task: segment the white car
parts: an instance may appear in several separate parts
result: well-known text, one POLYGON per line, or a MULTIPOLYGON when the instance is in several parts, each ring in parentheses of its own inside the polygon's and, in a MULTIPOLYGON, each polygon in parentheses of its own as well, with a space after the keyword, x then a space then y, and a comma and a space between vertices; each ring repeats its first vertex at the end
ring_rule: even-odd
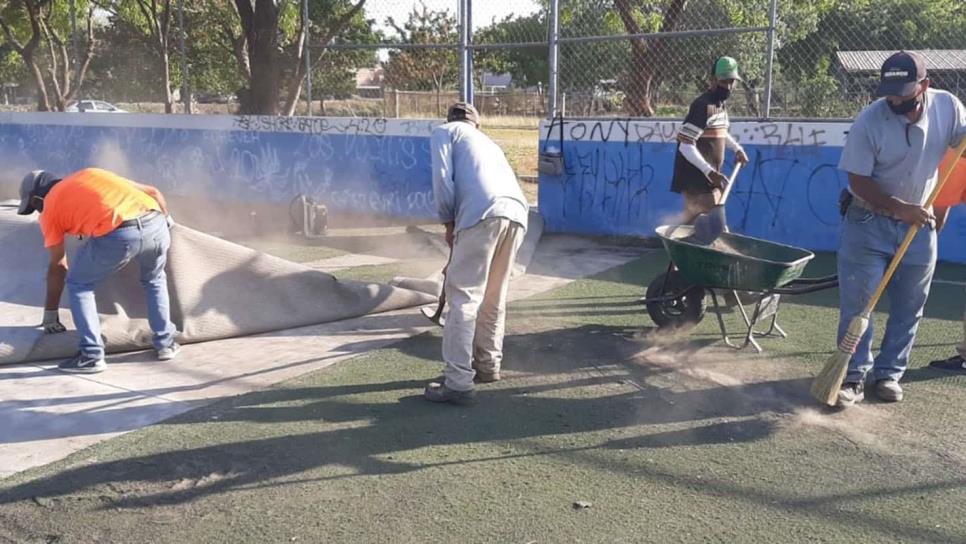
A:
POLYGON ((127 113, 126 111, 106 102, 97 100, 82 100, 73 103, 64 110, 67 112, 86 112, 109 113, 127 113))

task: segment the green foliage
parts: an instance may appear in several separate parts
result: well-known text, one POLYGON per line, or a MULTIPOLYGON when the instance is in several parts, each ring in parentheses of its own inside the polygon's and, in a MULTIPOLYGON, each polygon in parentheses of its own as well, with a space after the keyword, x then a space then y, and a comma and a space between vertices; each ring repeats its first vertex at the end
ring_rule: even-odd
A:
MULTIPOLYGON (((451 49, 402 49, 391 51, 384 65, 387 83, 394 88, 405 90, 439 90, 455 87, 458 80, 458 70, 459 64, 456 52, 451 49)), ((409 13, 407 21, 400 26, 392 17, 387 18, 387 24, 393 28, 396 33, 395 41, 399 43, 414 44, 453 44, 458 42, 459 36, 456 17, 448 11, 435 11, 428 8, 425 3, 421 2, 409 13)))
POLYGON ((488 49, 479 51, 474 58, 474 67, 478 73, 485 71, 497 74, 510 73, 516 87, 531 87, 540 84, 546 85, 548 77, 548 49, 546 45, 548 24, 545 12, 539 12, 528 16, 519 17, 509 16, 475 32, 473 37, 475 43, 525 43, 529 41, 538 41, 534 48, 488 49))

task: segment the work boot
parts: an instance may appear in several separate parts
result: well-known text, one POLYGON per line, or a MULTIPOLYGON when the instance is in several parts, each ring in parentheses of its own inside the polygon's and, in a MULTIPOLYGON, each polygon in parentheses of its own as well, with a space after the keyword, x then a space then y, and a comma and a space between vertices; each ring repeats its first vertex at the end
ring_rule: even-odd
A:
POLYGON ((836 406, 843 408, 848 407, 864 400, 864 386, 862 382, 857 383, 844 383, 839 392, 836 406))
POLYGON ((942 360, 933 361, 928 364, 931 368, 953 372, 966 373, 966 360, 961 355, 958 355, 942 360))
POLYGON ((897 381, 893 379, 882 379, 875 382, 875 392, 877 397, 884 402, 900 402, 903 398, 903 390, 897 381))
POLYGON ((59 370, 69 373, 79 373, 90 374, 102 372, 106 369, 106 362, 101 358, 93 358, 78 354, 72 358, 62 362, 58 366, 59 370))
POLYGON ((450 389, 443 383, 432 382, 426 386, 424 393, 424 397, 431 402, 442 403, 448 402, 459 405, 466 405, 474 403, 476 398, 476 393, 475 389, 470 389, 465 391, 461 391, 450 389))
POLYGON ((487 370, 479 368, 475 363, 471 366, 475 372, 474 382, 479 383, 491 383, 502 380, 501 379, 500 369, 487 370))

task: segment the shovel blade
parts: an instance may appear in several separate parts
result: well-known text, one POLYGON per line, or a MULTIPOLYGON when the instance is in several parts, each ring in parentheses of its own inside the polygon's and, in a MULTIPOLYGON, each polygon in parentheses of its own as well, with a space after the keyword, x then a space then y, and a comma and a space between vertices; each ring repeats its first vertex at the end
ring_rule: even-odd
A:
POLYGON ((420 309, 421 312, 425 317, 438 326, 443 327, 445 326, 445 319, 442 315, 442 312, 433 309, 428 307, 425 307, 420 309))
POLYGON ((726 229, 726 221, 724 205, 717 205, 707 212, 698 216, 694 222, 694 234, 689 238, 696 243, 703 245, 708 245, 714 242, 726 229))

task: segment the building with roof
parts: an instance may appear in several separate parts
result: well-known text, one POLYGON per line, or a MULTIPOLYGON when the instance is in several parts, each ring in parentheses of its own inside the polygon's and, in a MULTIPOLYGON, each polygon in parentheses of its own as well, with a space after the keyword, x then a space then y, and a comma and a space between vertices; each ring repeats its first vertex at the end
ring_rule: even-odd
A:
MULTIPOLYGON (((878 82, 881 65, 896 50, 870 50, 866 51, 836 51, 836 72, 845 90, 850 93, 866 91, 873 97, 878 82)), ((966 50, 945 50, 925 49, 923 50, 911 50, 921 55, 925 61, 927 72, 933 87, 947 90, 962 98, 966 97, 966 50)))

